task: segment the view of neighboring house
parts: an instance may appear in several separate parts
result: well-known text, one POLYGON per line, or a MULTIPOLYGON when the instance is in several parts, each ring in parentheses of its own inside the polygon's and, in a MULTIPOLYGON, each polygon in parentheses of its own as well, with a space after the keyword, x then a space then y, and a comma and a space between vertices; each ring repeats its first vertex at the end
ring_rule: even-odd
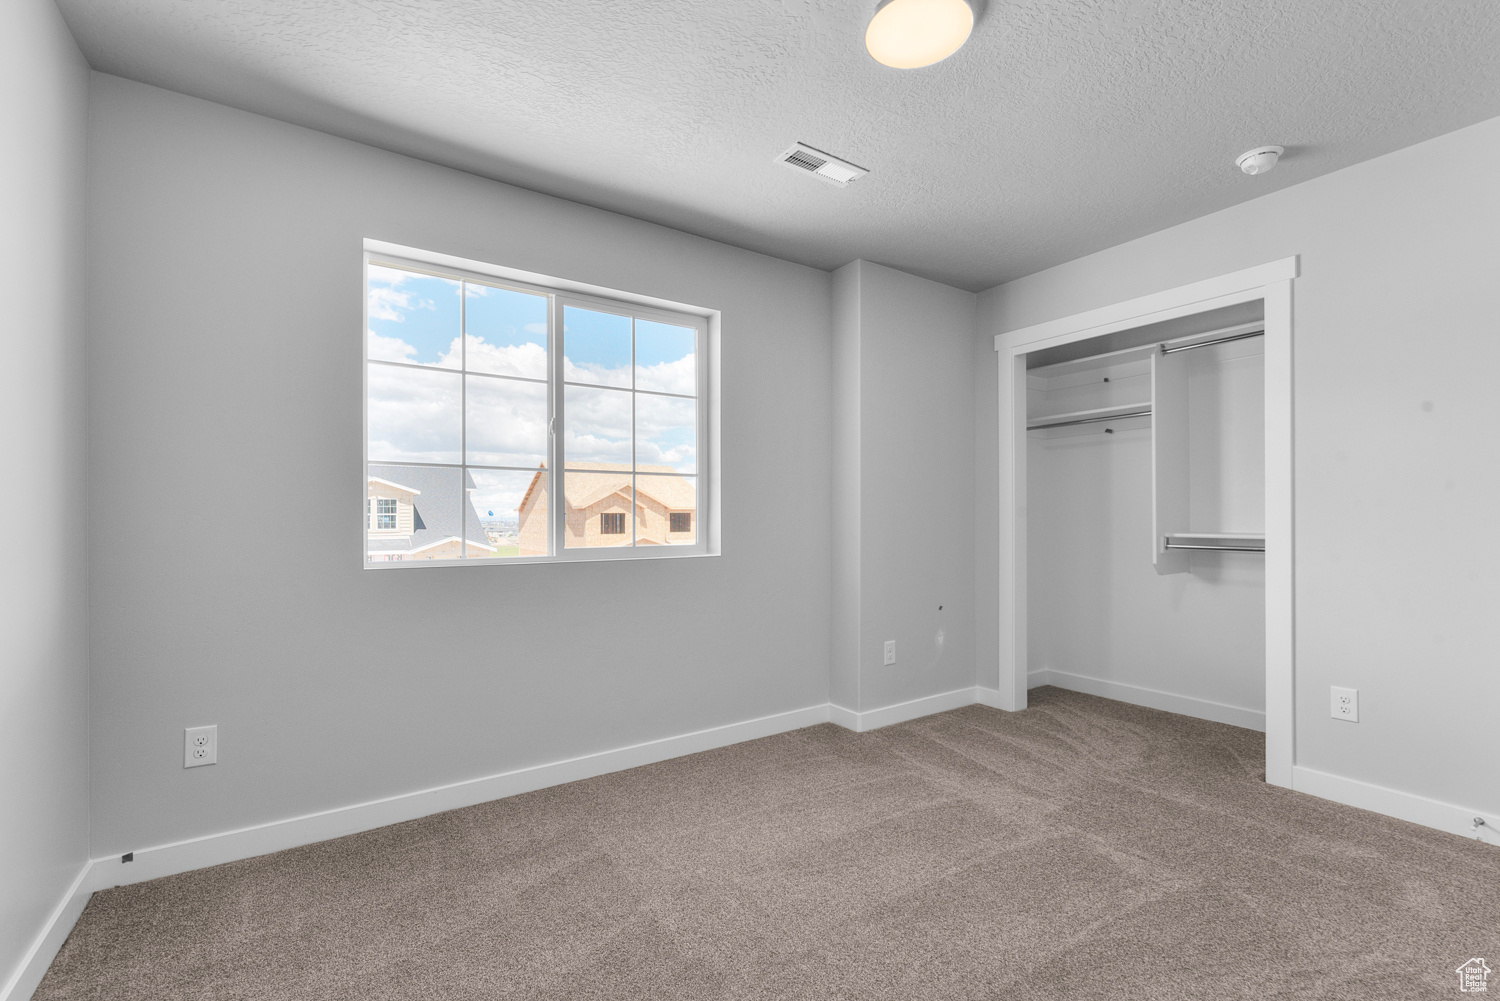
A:
POLYGON ((451 468, 390 464, 369 464, 368 469, 366 510, 367 552, 368 562, 451 559, 493 556, 498 550, 488 542, 471 498, 476 485, 465 470, 461 490, 459 470, 451 468))
MULTIPOLYGON (((633 537, 636 545, 682 544, 695 542, 696 491, 692 478, 680 476, 669 465, 637 465, 640 474, 668 474, 636 476, 634 522, 632 526, 631 468, 628 464, 572 463, 563 471, 566 527, 565 543, 568 547, 630 545, 633 537)), ((546 555, 548 498, 545 466, 536 472, 519 507, 519 556, 546 555)))

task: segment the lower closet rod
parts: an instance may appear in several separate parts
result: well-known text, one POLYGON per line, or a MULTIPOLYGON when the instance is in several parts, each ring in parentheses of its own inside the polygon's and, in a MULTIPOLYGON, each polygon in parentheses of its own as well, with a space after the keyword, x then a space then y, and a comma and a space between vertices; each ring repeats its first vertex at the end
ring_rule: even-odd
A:
POLYGON ((1083 418, 1070 419, 1048 423, 1032 423, 1027 425, 1027 431, 1102 422, 1110 422, 1145 416, 1151 416, 1152 409, 1144 409, 1138 411, 1083 418))
POLYGON ((1217 551, 1226 552, 1265 552, 1264 546, 1257 547, 1243 546, 1226 546, 1179 544, 1168 541, 1164 545, 1164 549, 1217 551))

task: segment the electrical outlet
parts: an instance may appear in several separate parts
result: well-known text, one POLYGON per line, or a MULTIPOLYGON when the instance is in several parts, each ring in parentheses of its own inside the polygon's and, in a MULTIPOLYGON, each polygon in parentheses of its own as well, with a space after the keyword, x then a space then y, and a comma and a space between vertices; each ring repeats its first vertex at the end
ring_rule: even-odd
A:
POLYGON ((1331 717, 1358 723, 1358 690, 1350 688, 1331 687, 1331 717))
POLYGON ((888 666, 896 664, 896 644, 894 640, 889 640, 884 642, 884 659, 883 663, 888 666))
POLYGON ((217 760, 217 725, 211 725, 185 729, 184 767, 189 768, 215 764, 217 760))

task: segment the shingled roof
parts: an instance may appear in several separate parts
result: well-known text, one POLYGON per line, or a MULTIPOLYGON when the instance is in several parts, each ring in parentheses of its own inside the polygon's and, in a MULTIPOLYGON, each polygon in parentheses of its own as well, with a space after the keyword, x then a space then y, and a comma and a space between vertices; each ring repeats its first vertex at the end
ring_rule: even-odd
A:
MULTIPOLYGON (((570 462, 564 468, 564 491, 568 506, 576 510, 586 509, 611 494, 629 488, 630 464, 570 462)), ((696 490, 691 478, 685 477, 670 466, 642 464, 634 468, 638 474, 658 474, 636 476, 637 493, 651 498, 669 510, 691 511, 696 509, 696 490)), ((545 464, 536 471, 519 507, 523 508, 545 473, 545 464)))
POLYGON ((464 471, 462 491, 458 471, 452 468, 372 463, 368 467, 367 476, 419 493, 414 499, 413 532, 410 536, 374 537, 366 540, 370 553, 411 552, 448 540, 465 536, 463 520, 467 519, 467 541, 471 544, 493 550, 484 532, 470 493, 476 487, 472 477, 464 471))

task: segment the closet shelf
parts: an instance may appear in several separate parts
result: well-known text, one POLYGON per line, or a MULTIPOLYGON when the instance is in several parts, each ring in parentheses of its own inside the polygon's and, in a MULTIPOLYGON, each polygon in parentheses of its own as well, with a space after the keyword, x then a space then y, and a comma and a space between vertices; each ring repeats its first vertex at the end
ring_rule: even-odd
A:
POLYGON ((1152 412, 1152 406, 1150 402, 1139 403, 1029 418, 1027 424, 1027 430, 1041 430, 1051 428, 1122 420, 1128 418, 1149 417, 1152 412))
POLYGON ((1164 536, 1163 545, 1164 550, 1183 550, 1263 553, 1265 549, 1265 535, 1261 533, 1214 533, 1192 532, 1190 533, 1172 533, 1164 536))

